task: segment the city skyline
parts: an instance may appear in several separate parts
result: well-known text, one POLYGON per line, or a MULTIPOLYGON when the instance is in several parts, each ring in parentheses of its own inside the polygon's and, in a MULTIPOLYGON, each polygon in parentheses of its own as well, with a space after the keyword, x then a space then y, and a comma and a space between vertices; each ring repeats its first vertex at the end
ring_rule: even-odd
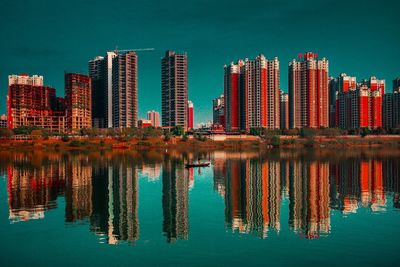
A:
MULTIPOLYGON (((148 110, 161 110, 159 60, 164 50, 187 51, 189 60, 189 97, 196 106, 195 124, 212 119, 211 100, 223 90, 223 81, 220 75, 223 71, 223 64, 237 58, 253 57, 262 52, 268 59, 278 55, 281 65, 281 88, 287 93, 287 81, 286 64, 298 53, 306 51, 316 51, 330 59, 330 74, 336 78, 341 72, 350 73, 357 77, 365 77, 376 76, 389 81, 398 76, 396 72, 400 54, 396 46, 399 40, 396 11, 400 3, 381 3, 377 13, 375 1, 322 3, 318 1, 308 1, 300 3, 286 3, 253 1, 244 3, 237 1, 231 1, 229 13, 224 2, 206 3, 195 1, 189 5, 174 1, 168 5, 148 3, 148 1, 138 1, 114 6, 111 15, 121 14, 120 19, 111 23, 96 15, 108 9, 106 2, 99 2, 95 5, 88 3, 79 3, 80 10, 73 9, 78 3, 46 3, 42 1, 20 3, 2 3, 0 28, 8 40, 0 45, 5 54, 0 66, 0 97, 5 98, 7 90, 6 80, 8 74, 26 73, 44 75, 48 85, 56 88, 59 96, 63 91, 63 70, 86 70, 87 61, 107 50, 111 51, 117 46, 122 49, 131 48, 154 47, 156 52, 139 53, 139 118, 144 117, 148 110), (313 31, 304 31, 298 30, 312 22, 316 24, 313 31), (238 40, 238 32, 247 38, 236 42, 234 46, 226 46, 227 42, 238 40), (232 17, 235 12, 253 15, 245 15, 232 22, 232 17), (11 9, 25 19, 19 21, 7 10, 11 9), (359 37, 376 36, 378 33, 380 38, 369 38, 366 43, 359 37), (151 18, 156 17, 165 23, 153 22, 151 18), (127 16, 134 8, 136 17, 127 16), (68 38, 73 28, 75 37, 68 38), (24 35, 19 34, 19 29, 24 29, 24 35), (34 37, 37 42, 26 42, 34 37), (312 12, 312 16, 300 15, 312 12), (204 95, 211 95, 209 99, 205 99, 204 95), (54 10, 66 10, 58 13, 54 10)), ((5 103, 0 103, 0 113, 6 113, 5 103)))

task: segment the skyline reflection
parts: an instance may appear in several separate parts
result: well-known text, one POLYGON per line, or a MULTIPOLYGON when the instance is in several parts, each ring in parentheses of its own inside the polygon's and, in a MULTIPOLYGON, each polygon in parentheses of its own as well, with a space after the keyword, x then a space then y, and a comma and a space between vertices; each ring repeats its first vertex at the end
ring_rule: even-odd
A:
POLYGON ((65 201, 65 223, 82 223, 88 225, 88 230, 94 233, 101 243, 112 244, 126 243, 133 244, 140 239, 140 223, 139 208, 140 204, 139 179, 144 182, 161 183, 161 209, 156 212, 162 213, 161 233, 169 243, 190 239, 190 197, 192 190, 196 190, 197 170, 184 168, 184 162, 199 157, 210 159, 212 163, 211 169, 207 169, 212 177, 213 189, 221 198, 224 204, 225 228, 235 234, 250 234, 264 239, 268 237, 270 232, 280 233, 284 229, 281 225, 286 224, 290 231, 302 238, 313 239, 329 236, 333 227, 331 223, 332 211, 340 212, 344 216, 351 216, 361 209, 369 209, 372 213, 386 212, 389 204, 394 209, 400 209, 400 164, 397 156, 378 155, 373 157, 363 151, 359 154, 333 157, 329 155, 300 154, 288 151, 271 152, 268 156, 257 152, 242 153, 238 152, 228 153, 219 151, 210 153, 145 152, 70 154, 46 153, 9 153, 8 160, 1 163, 0 170, 7 178, 9 221, 13 223, 45 218, 47 211, 60 208, 58 198, 63 197, 65 201), (287 214, 288 222, 282 221, 282 214, 287 214))

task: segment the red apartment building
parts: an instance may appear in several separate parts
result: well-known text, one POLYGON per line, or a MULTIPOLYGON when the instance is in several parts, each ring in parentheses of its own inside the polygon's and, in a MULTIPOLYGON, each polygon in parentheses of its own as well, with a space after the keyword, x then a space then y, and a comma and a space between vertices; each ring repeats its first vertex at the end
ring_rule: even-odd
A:
POLYGON ((28 126, 44 128, 53 131, 62 132, 65 128, 65 122, 64 111, 58 109, 56 94, 56 90, 53 87, 43 86, 43 76, 30 76, 26 74, 21 75, 10 75, 7 101, 8 128, 11 129, 17 128, 23 126, 28 126))
POLYGON ((187 125, 188 129, 193 129, 194 127, 194 106, 192 101, 188 101, 187 108, 187 119, 188 117, 187 125))
POLYGON ((248 131, 252 128, 256 128, 260 127, 264 128, 275 129, 280 127, 280 118, 279 114, 280 94, 279 90, 280 82, 279 62, 277 58, 268 61, 262 53, 253 60, 245 59, 224 67, 225 71, 224 76, 225 127, 227 131, 234 131, 243 130, 248 131))
POLYGON ((329 123, 328 106, 328 101, 329 97, 328 90, 328 60, 324 58, 318 59, 318 55, 311 52, 308 52, 304 54, 299 54, 300 61, 293 60, 293 61, 289 63, 289 87, 290 127, 293 128, 298 128, 307 127, 311 128, 328 127, 329 123))
POLYGON ((369 80, 365 80, 357 86, 354 85, 355 81, 353 76, 354 82, 349 85, 345 82, 339 82, 339 88, 337 104, 337 123, 338 127, 346 129, 353 128, 351 129, 362 128, 378 128, 382 127, 382 104, 385 80, 378 80, 373 76, 369 80))

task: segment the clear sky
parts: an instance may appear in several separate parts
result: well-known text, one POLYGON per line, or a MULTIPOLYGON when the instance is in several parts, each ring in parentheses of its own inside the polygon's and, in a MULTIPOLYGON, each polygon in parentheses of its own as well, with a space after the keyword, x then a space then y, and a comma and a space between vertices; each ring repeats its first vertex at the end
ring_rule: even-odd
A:
POLYGON ((268 58, 279 57, 281 69, 281 88, 287 91, 287 65, 290 60, 305 51, 313 51, 330 60, 330 75, 335 76, 343 72, 361 79, 373 75, 386 80, 387 88, 391 88, 393 78, 400 75, 400 1, 304 0, 300 1, 256 0, 175 0, 163 1, 141 0, 112 1, 100 0, 71 0, 65 1, 45 0, 0 0, 0 48, 2 55, 0 62, 0 113, 6 113, 7 78, 9 74, 29 73, 44 75, 46 85, 56 86, 59 96, 64 94, 63 71, 87 71, 87 61, 98 55, 104 55, 108 49, 155 48, 155 52, 139 52, 139 117, 144 117, 147 111, 153 109, 160 111, 161 101, 160 90, 160 61, 166 49, 188 52, 189 65, 189 97, 195 104, 195 124, 212 118, 211 100, 223 92, 223 66, 240 58, 253 58, 261 52, 268 58))

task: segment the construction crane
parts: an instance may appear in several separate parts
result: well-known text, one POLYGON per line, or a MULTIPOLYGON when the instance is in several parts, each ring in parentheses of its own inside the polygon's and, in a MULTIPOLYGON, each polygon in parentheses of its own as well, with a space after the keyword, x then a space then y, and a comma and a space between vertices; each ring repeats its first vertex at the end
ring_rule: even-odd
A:
POLYGON ((155 49, 153 48, 145 48, 133 49, 129 49, 119 50, 117 46, 114 51, 117 55, 119 51, 120 52, 131 52, 131 51, 135 52, 150 51, 155 51, 155 49))

